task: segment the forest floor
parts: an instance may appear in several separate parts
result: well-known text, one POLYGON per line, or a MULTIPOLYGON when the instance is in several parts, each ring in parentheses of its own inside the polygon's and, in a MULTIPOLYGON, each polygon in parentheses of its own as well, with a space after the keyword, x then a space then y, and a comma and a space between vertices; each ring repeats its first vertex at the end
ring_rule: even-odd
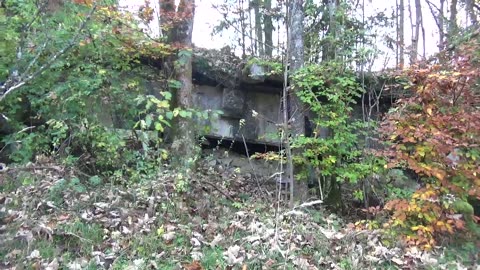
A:
POLYGON ((154 180, 129 186, 83 180, 75 171, 53 163, 43 162, 19 168, 11 168, 0 174, 0 269, 186 269, 190 270, 211 269, 463 269, 479 269, 474 261, 464 253, 438 248, 431 252, 423 252, 414 248, 388 247, 382 244, 380 231, 368 231, 356 230, 353 225, 344 223, 341 218, 329 213, 320 204, 307 203, 292 210, 276 203, 275 187, 263 186, 259 188, 255 180, 233 173, 219 173, 205 167, 191 179, 188 191, 179 192, 174 173, 167 168, 154 180))

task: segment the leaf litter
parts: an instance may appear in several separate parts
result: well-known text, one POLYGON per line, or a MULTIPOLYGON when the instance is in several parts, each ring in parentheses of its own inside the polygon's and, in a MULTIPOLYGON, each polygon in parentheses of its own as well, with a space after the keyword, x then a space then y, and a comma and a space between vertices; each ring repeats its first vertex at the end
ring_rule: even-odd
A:
MULTIPOLYGON (((440 249, 429 253, 414 249, 406 249, 400 246, 388 247, 383 244, 381 231, 375 230, 356 230, 322 208, 319 201, 310 202, 292 210, 276 204, 274 196, 267 196, 250 177, 205 169, 194 175, 189 192, 177 193, 175 186, 175 172, 166 170, 156 180, 127 186, 109 185, 90 187, 80 191, 61 185, 76 176, 74 171, 55 164, 34 164, 30 166, 55 166, 58 170, 34 170, 27 176, 36 179, 29 184, 21 184, 24 174, 0 173, 0 184, 17 183, 9 189, 4 188, 0 194, 0 247, 1 269, 159 269, 186 269, 190 270, 213 269, 369 269, 451 269, 439 262, 442 255, 440 249), (216 187, 205 185, 203 181, 214 183, 216 187), (234 204, 229 197, 234 199, 242 205, 234 204)), ((275 186, 263 187, 275 191, 275 186)), ((456 269, 468 269, 459 264, 456 269)))

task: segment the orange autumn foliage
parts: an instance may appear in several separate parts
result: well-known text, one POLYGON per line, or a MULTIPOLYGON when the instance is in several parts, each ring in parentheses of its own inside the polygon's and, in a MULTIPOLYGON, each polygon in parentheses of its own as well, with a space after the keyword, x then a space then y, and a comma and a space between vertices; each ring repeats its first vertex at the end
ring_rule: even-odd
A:
POLYGON ((436 243, 436 238, 444 234, 452 234, 465 228, 463 218, 449 207, 452 200, 466 201, 470 197, 480 197, 480 88, 478 84, 480 77, 480 59, 477 55, 480 50, 480 42, 478 39, 464 44, 457 52, 452 53, 450 62, 428 65, 423 67, 413 66, 396 75, 408 82, 403 87, 409 91, 408 97, 398 100, 396 107, 384 120, 381 126, 382 139, 388 147, 380 153, 387 158, 389 168, 397 167, 412 169, 427 183, 426 187, 416 191, 410 201, 404 200, 394 200, 386 204, 385 209, 393 214, 386 227, 403 228, 407 243, 430 248, 436 243))

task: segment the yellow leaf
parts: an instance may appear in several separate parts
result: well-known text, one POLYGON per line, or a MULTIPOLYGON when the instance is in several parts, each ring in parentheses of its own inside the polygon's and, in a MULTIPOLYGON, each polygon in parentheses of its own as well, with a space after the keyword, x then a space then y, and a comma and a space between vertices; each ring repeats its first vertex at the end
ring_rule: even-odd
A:
POLYGON ((158 236, 162 236, 164 234, 165 230, 163 226, 164 225, 160 226, 157 230, 157 234, 158 236))
POLYGON ((162 151, 161 157, 163 158, 161 159, 167 160, 168 158, 168 152, 166 151, 162 151))
POLYGON ((427 109, 427 114, 431 116, 432 114, 432 109, 430 108, 427 109))
POLYGON ((440 180, 444 180, 444 175, 439 172, 434 172, 433 175, 434 176, 440 180))

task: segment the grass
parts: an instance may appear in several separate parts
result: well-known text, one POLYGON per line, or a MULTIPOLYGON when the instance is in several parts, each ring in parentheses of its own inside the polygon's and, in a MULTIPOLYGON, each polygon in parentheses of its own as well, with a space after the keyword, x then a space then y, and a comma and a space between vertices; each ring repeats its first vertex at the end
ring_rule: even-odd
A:
POLYGON ((64 234, 55 237, 55 243, 58 244, 65 245, 65 248, 69 250, 74 250, 78 249, 81 254, 88 255, 98 246, 103 242, 103 230, 101 226, 97 224, 89 224, 78 220, 73 223, 64 225, 59 228, 64 234))
POLYGON ((219 267, 221 268, 219 269, 224 269, 228 266, 227 265, 223 257, 223 251, 221 248, 217 247, 212 248, 210 247, 205 247, 207 248, 202 249, 203 257, 202 256, 201 262, 202 266, 206 269, 215 269, 219 267))

